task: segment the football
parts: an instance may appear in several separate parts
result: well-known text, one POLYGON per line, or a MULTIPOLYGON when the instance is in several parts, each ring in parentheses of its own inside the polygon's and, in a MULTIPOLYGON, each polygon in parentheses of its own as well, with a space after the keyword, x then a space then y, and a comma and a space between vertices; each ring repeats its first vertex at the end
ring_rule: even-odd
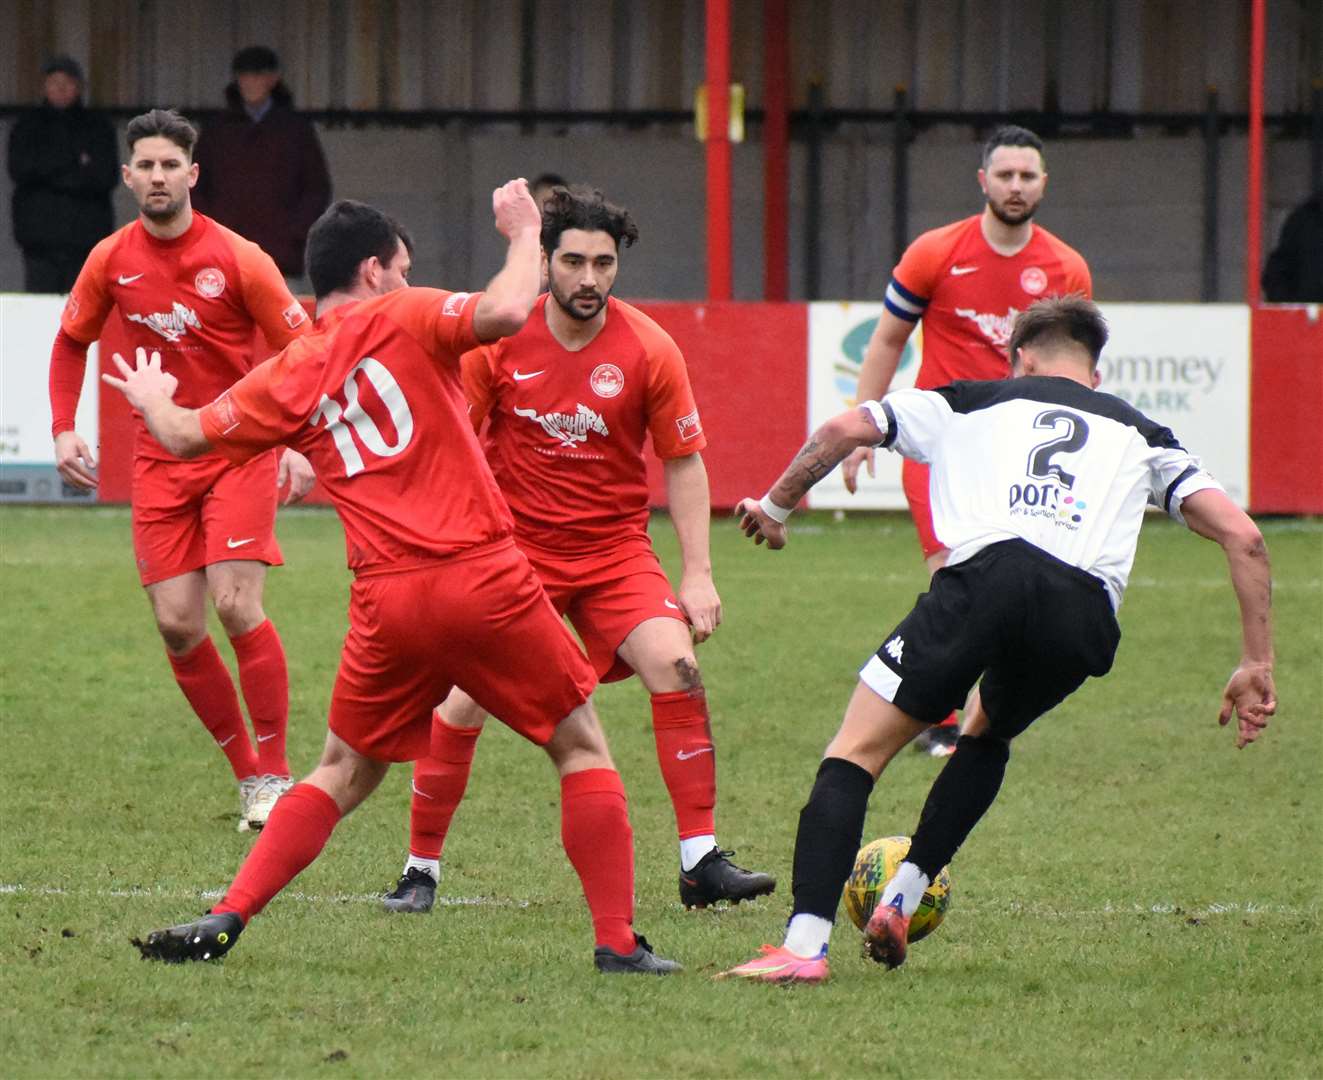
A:
MULTIPOLYGON (((909 837, 891 836, 872 841, 860 850, 844 891, 845 906, 855 926, 862 930, 871 914, 885 886, 907 854, 911 841, 909 837)), ((910 923, 908 941, 913 943, 932 933, 942 923, 950 902, 951 886, 949 867, 944 867, 926 890, 910 923)))

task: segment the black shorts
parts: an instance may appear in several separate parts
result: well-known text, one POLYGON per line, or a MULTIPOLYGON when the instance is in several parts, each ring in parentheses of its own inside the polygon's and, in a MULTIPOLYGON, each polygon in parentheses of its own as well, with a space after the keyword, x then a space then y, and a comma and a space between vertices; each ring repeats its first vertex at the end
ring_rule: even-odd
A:
POLYGON ((899 624, 860 673, 865 684, 917 720, 933 724, 963 705, 971 688, 982 677, 981 698, 995 736, 1011 739, 1077 689, 1088 676, 1103 676, 1111 667, 1121 634, 1105 588, 1098 578, 1063 562, 1024 541, 1011 539, 988 546, 966 561, 938 571, 910 614, 899 624))

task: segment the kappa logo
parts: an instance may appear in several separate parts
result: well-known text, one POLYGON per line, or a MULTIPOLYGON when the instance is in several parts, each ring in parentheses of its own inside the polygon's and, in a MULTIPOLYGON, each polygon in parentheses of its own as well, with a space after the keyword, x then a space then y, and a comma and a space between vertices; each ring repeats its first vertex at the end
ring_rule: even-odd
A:
POLYGON ((612 398, 619 395, 623 391, 625 380, 623 372, 617 365, 607 363, 598 365, 590 375, 589 382, 592 389, 599 397, 612 398))
POLYGON ((226 280, 222 271, 215 267, 207 267, 197 273, 194 280, 194 286, 198 294, 208 299, 215 299, 222 295, 226 287, 226 280))
POLYGON ((974 322, 987 340, 997 348, 1005 350, 1008 344, 1015 319, 1021 312, 1012 306, 1004 315, 977 312, 971 309, 955 308, 956 315, 974 322))
POLYGON ((899 664, 903 662, 903 658, 904 642, 902 637, 898 635, 889 641, 883 646, 884 651, 894 660, 899 664))
POLYGON ((1047 288, 1048 282, 1046 272, 1037 266, 1026 268, 1020 276, 1020 283, 1023 289, 1031 295, 1038 296, 1047 288))
POLYGON ((175 301, 170 312, 160 312, 143 315, 136 313, 130 313, 125 317, 130 321, 138 323, 155 332, 170 342, 178 342, 186 333, 189 328, 200 329, 202 325, 195 312, 180 302, 175 301))
POLYGON ((442 316, 458 317, 462 312, 465 303, 472 294, 465 292, 456 292, 448 295, 443 303, 442 316))
POLYGON ((588 433, 595 433, 605 437, 609 436, 610 432, 602 416, 590 408, 580 403, 574 414, 555 412, 542 415, 533 409, 514 408, 515 414, 532 420, 564 447, 573 448, 587 441, 588 433))
POLYGON ((307 312, 298 301, 295 301, 281 312, 285 322, 290 329, 294 329, 303 324, 308 318, 307 312))

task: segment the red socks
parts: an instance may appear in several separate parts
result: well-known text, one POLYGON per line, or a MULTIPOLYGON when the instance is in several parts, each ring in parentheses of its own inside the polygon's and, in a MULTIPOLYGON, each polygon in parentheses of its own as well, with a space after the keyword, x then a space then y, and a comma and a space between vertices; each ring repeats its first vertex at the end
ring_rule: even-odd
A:
POLYGON ((240 686, 257 741, 257 773, 288 777, 290 771, 286 755, 286 736, 289 702, 288 675, 284 650, 274 625, 268 619, 249 632, 230 639, 238 662, 240 686))
POLYGON ((705 694, 700 690, 655 694, 651 697, 655 741, 662 774, 673 804, 680 839, 715 834, 716 773, 712 738, 705 694))
POLYGON ((629 822, 625 792, 618 773, 612 769, 588 769, 561 777, 562 811, 562 842, 569 858, 580 878, 593 923, 597 946, 604 945, 623 955, 631 953, 636 945, 632 926, 634 889, 634 859, 632 829, 629 822))
POLYGON ((229 760, 236 779, 243 779, 258 774, 258 760, 251 745, 231 676, 209 635, 189 652, 181 656, 167 655, 177 682, 192 708, 229 760))
POLYGON ((433 711, 429 756, 415 761, 412 781, 410 854, 419 858, 439 859, 453 815, 466 789, 480 728, 457 728, 446 723, 438 710, 433 711))
POLYGON ((328 793, 308 783, 298 783, 279 799, 255 844, 223 898, 211 911, 218 914, 232 912, 238 914, 246 924, 278 893, 318 856, 341 817, 338 806, 328 793))

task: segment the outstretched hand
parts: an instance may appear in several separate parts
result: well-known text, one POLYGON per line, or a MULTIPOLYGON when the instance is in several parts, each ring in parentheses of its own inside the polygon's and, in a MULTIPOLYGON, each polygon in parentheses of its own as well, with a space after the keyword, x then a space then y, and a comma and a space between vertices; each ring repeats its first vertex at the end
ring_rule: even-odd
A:
POLYGON ((762 509, 759 500, 746 498, 740 501, 735 510, 735 514, 741 517, 740 527, 746 536, 753 538, 756 545, 766 542, 770 550, 779 550, 785 546, 788 538, 788 531, 786 525, 771 518, 762 509))
POLYGON ((300 501, 311 491, 315 484, 315 473, 311 464, 304 455, 287 447, 280 456, 276 483, 278 491, 286 491, 280 505, 287 506, 300 501))
POLYGON ((1267 664, 1250 664, 1242 663, 1232 674, 1224 690, 1222 705, 1218 718, 1221 725, 1226 726, 1235 714, 1238 726, 1236 744, 1240 750, 1257 739, 1276 710, 1277 704, 1271 666, 1267 664))
POLYGON ((844 460, 841 465, 844 484, 849 494, 856 494, 858 486, 858 477, 861 466, 865 466, 869 477, 875 478, 875 452, 872 446, 860 446, 851 452, 844 460))
POLYGON ((527 182, 523 177, 508 182, 493 192, 492 205, 497 230, 509 240, 513 240, 521 231, 531 228, 541 230, 541 211, 530 193, 527 182))
POLYGON ((124 378, 117 378, 107 373, 102 375, 103 382, 121 391, 132 406, 141 412, 146 402, 157 396, 172 399, 178 385, 176 377, 162 369, 160 352, 153 350, 149 357, 145 348, 140 346, 135 349, 136 366, 131 368, 119 353, 114 353, 111 359, 124 378))

